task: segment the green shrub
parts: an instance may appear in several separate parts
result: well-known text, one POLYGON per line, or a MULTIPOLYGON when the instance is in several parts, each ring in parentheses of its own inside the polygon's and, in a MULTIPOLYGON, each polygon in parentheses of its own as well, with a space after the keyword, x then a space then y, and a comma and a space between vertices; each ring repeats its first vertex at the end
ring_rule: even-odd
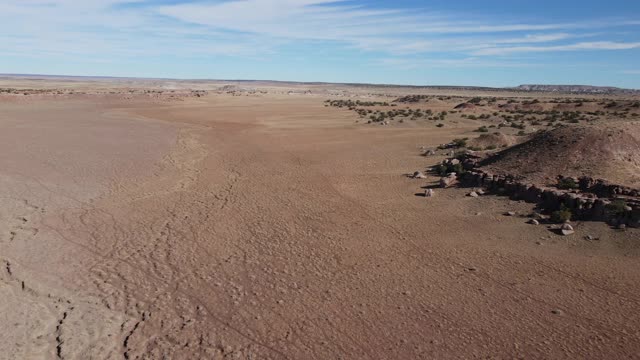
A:
POLYGON ((454 172, 458 174, 462 174, 465 171, 461 163, 459 163, 455 165, 449 164, 441 164, 435 167, 435 172, 440 176, 445 176, 449 174, 454 172))
POLYGON ((620 199, 614 201, 606 206, 606 210, 609 215, 612 216, 623 216, 626 211, 626 209, 627 205, 625 201, 620 199))
POLYGON ((550 220, 555 223, 563 223, 567 221, 571 220, 573 214, 572 214, 571 210, 567 208, 564 204, 562 204, 560 209, 551 213, 551 217, 550 220))
POLYGON ((460 138, 458 139, 454 139, 452 142, 455 146, 460 148, 465 147, 467 146, 467 142, 468 138, 460 138))
POLYGON ((563 178, 558 181, 557 188, 560 189, 570 190, 571 189, 576 189, 580 186, 571 178, 563 178))

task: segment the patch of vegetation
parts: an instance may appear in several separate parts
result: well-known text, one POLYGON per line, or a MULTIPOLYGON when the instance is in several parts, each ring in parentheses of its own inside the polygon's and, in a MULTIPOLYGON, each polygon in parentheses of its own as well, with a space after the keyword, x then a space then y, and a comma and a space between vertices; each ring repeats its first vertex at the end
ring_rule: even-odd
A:
POLYGON ((575 182, 575 180, 571 178, 563 178, 558 181, 557 185, 556 185, 558 189, 568 190, 577 189, 579 186, 579 184, 575 182))
POLYGON ((489 130, 486 126, 482 126, 480 127, 474 131, 478 132, 485 133, 489 132, 489 130))
POLYGON ((464 173, 465 171, 461 163, 455 164, 455 165, 448 163, 450 164, 440 164, 434 168, 435 173, 439 175, 440 176, 446 176, 451 173, 455 173, 460 174, 464 173))
POLYGON ((607 205, 606 206, 606 211, 608 215, 617 217, 619 216, 623 216, 627 210, 626 211, 627 205, 627 204, 624 200, 618 199, 607 205))
POLYGON ((453 143, 455 147, 462 148, 467 146, 467 142, 468 138, 458 138, 460 139, 455 139, 451 142, 453 143))
POLYGON ((562 204, 559 210, 557 210, 551 213, 551 215, 550 220, 555 223, 563 223, 567 221, 570 221, 573 215, 570 209, 565 206, 567 205, 563 204, 562 204))
POLYGON ((354 108, 357 106, 388 106, 390 105, 386 102, 364 101, 357 100, 355 101, 349 100, 327 100, 324 102, 330 105, 330 106, 342 108, 343 107, 354 108))

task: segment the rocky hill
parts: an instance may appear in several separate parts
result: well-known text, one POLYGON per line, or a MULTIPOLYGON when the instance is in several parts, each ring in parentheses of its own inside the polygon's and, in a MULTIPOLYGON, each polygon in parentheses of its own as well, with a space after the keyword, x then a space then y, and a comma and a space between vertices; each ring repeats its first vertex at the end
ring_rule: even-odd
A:
POLYGON ((484 161, 481 165, 493 173, 514 175, 541 185, 555 180, 558 175, 571 176, 586 176, 605 179, 623 185, 636 187, 640 186, 640 123, 627 123, 615 125, 611 124, 596 126, 567 126, 533 135, 530 140, 502 151, 484 161))

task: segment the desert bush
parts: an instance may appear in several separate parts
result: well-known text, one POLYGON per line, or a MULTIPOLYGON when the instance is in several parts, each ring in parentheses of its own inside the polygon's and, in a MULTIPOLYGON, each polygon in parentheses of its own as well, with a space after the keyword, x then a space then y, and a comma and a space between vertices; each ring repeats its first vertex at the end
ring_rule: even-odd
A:
POLYGON ((480 132, 485 133, 489 131, 487 127, 486 126, 482 126, 477 129, 476 128, 476 132, 480 132))
POLYGON ((567 190, 572 189, 578 189, 578 185, 573 178, 563 178, 558 181, 557 186, 558 189, 563 189, 567 190))
POLYGON ((607 213, 611 216, 623 216, 626 211, 627 204, 624 200, 618 199, 607 205, 606 208, 607 213))
POLYGON ((458 138, 460 139, 455 139, 451 142, 457 147, 460 148, 465 147, 467 146, 467 142, 468 138, 458 138))
POLYGON ((454 173, 461 174, 465 171, 461 163, 459 163, 454 165, 450 164, 440 164, 434 168, 435 172, 440 176, 446 176, 451 173, 454 173))
POLYGON ((562 204, 559 210, 552 212, 551 215, 550 220, 555 223, 563 223, 567 221, 572 220, 571 219, 573 215, 570 209, 569 209, 563 204, 562 204))

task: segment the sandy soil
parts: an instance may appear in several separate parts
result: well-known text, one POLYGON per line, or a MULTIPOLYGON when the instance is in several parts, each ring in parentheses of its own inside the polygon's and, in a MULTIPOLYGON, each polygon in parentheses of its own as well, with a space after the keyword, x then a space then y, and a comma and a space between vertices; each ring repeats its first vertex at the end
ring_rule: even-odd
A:
POLYGON ((597 223, 576 223, 577 236, 560 237, 541 226, 526 225, 524 217, 503 217, 504 211, 531 212, 531 206, 497 197, 467 198, 464 189, 438 190, 432 199, 414 195, 437 179, 413 180, 402 175, 429 166, 440 159, 419 157, 419 146, 434 146, 473 131, 475 124, 436 128, 394 128, 357 125, 352 113, 322 106, 326 97, 278 94, 242 97, 214 94, 165 104, 96 98, 44 100, 0 103, 0 299, 0 359, 236 358, 252 359, 577 358, 637 358, 640 353, 640 251, 638 230, 617 232, 597 223), (588 233, 600 240, 583 240, 588 233))

